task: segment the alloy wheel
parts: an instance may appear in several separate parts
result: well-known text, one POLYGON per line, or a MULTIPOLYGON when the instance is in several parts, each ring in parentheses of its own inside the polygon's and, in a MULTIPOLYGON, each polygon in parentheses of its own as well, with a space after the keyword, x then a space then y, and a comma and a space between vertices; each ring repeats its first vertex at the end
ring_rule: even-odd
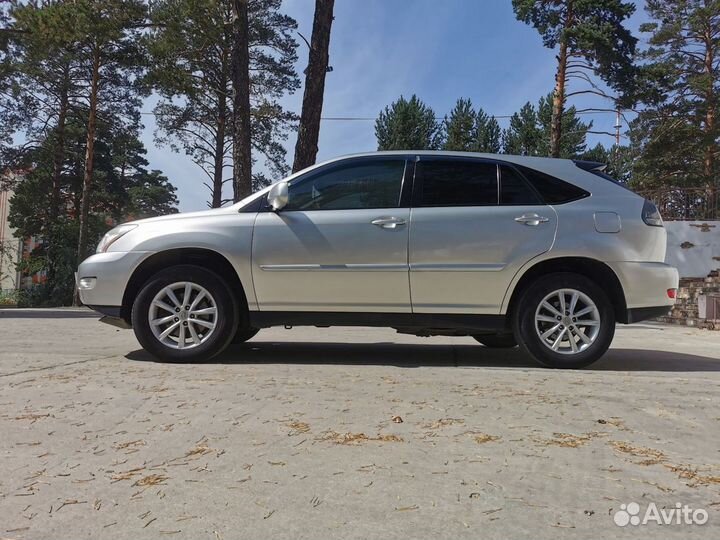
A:
POLYGON ((214 332, 218 322, 217 305, 212 295, 203 287, 193 282, 181 281, 163 287, 155 296, 151 302, 148 312, 149 325, 153 334, 158 341, 169 348, 178 349, 188 349, 196 347, 205 342, 214 332))
POLYGON ((569 288, 556 290, 545 296, 536 309, 534 320, 536 332, 544 346, 557 353, 571 355, 584 351, 593 344, 599 335, 601 322, 599 310, 591 298, 581 291, 569 288))

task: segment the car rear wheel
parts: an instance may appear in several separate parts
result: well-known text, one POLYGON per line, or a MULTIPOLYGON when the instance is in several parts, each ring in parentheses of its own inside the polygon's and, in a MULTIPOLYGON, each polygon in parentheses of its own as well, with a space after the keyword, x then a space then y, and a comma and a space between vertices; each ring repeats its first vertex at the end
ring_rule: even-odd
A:
POLYGON ((509 334, 487 334, 485 335, 474 335, 473 338, 486 347, 491 348, 512 348, 518 345, 513 335, 509 334))
POLYGON ((515 337, 523 349, 544 366, 556 368, 577 368, 584 367, 596 361, 606 352, 614 336, 615 320, 613 306, 602 289, 586 277, 571 273, 554 273, 539 278, 525 290, 514 313, 513 324, 515 337))
POLYGON ((179 265, 160 272, 144 285, 133 305, 132 321, 135 334, 142 347, 161 360, 179 362, 189 362, 207 360, 224 350, 236 334, 239 318, 239 308, 234 294, 225 281, 213 272, 201 267, 190 265, 179 265))

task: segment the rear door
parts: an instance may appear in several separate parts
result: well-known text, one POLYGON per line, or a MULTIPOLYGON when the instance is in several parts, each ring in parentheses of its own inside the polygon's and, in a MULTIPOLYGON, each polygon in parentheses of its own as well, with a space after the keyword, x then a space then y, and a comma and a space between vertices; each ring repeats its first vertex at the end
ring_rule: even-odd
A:
POLYGON ((428 313, 499 314, 503 298, 512 278, 521 266, 534 257, 550 249, 553 242, 558 218, 552 207, 545 204, 521 174, 510 165, 477 159, 421 156, 416 164, 409 243, 410 284, 413 313, 428 313))

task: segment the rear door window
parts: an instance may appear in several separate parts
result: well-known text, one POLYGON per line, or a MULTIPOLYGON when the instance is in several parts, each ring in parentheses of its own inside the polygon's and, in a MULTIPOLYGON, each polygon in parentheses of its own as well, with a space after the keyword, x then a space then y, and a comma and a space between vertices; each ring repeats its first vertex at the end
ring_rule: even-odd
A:
POLYGON ((536 192, 530 186, 526 180, 514 169, 504 165, 500 167, 500 205, 534 205, 543 204, 536 192))
POLYGON ((450 206, 478 206, 497 205, 499 196, 497 165, 493 163, 467 160, 439 159, 437 160, 422 160, 417 163, 416 179, 418 183, 415 198, 415 206, 427 207, 450 206))

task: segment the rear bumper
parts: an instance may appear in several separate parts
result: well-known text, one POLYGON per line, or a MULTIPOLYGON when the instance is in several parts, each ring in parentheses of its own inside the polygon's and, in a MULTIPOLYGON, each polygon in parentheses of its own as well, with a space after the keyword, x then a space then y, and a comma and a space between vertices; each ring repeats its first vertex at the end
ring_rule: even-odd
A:
MULTIPOLYGON (((668 296, 668 289, 677 289, 679 281, 677 269, 667 264, 656 262, 613 262, 608 264, 616 274, 623 288, 628 313, 642 308, 649 310, 669 310, 676 300, 668 296)), ((660 316, 664 313, 647 316, 646 318, 660 316)), ((629 322, 635 322, 643 319, 635 319, 629 322)), ((643 311, 637 311, 638 315, 643 311)))
POLYGON ((671 308, 671 306, 655 306, 653 307, 648 307, 628 309, 626 317, 626 323, 630 324, 653 318, 661 317, 667 315, 671 308))

